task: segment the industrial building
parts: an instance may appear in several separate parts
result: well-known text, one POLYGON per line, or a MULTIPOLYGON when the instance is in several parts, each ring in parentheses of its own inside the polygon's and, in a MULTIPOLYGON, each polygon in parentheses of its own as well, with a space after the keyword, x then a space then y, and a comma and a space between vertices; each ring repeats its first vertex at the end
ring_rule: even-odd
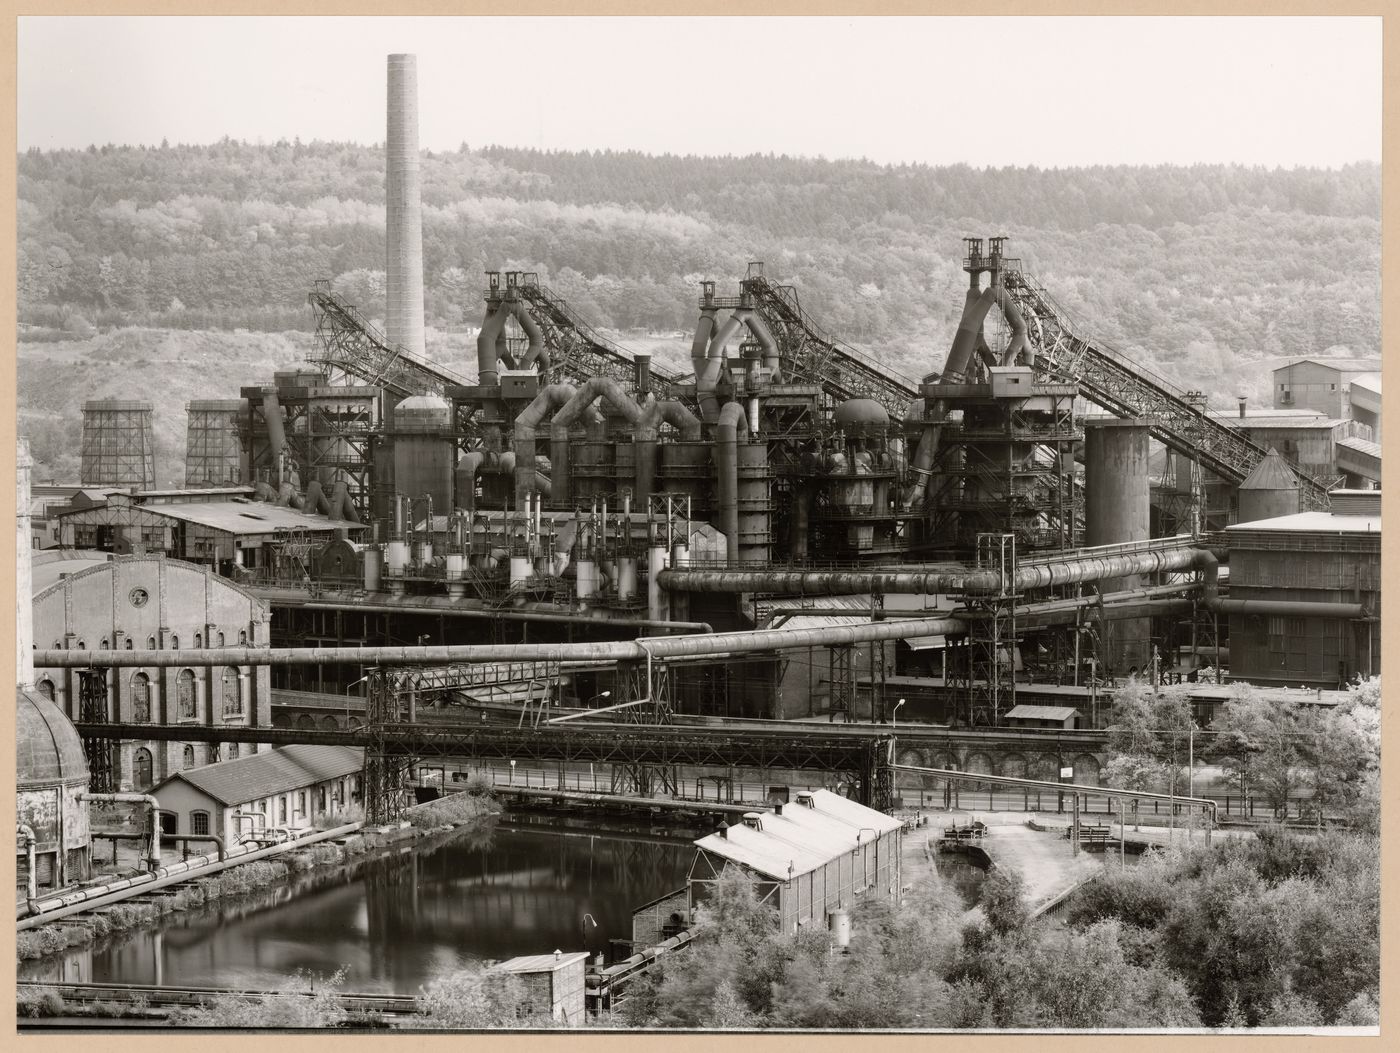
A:
MULTIPOLYGON (((607 339, 529 270, 486 271, 473 376, 434 363, 424 340, 415 71, 410 55, 389 62, 386 333, 322 280, 308 291, 316 329, 308 361, 192 407, 184 491, 154 491, 144 472, 147 404, 92 406, 83 433, 96 481, 124 488, 57 514, 62 545, 134 557, 199 564, 268 606, 267 644, 344 650, 321 661, 277 667, 271 687, 299 693, 295 727, 325 726, 324 710, 357 708, 370 730, 448 709, 496 720, 498 687, 522 727, 551 704, 662 725, 676 718, 869 719, 933 721, 965 729, 1006 728, 1020 701, 1076 708, 1053 718, 1064 730, 1101 726, 1113 684, 1154 670, 1189 680, 1204 665, 1230 676, 1326 686, 1377 668, 1378 519, 1333 505, 1341 483, 1378 484, 1381 458, 1371 424, 1352 415, 1380 385, 1334 361, 1330 381, 1295 363, 1271 409, 1221 411, 1086 333, 997 237, 965 237, 959 258, 968 282, 952 346, 914 380, 824 331, 797 293, 753 261, 745 273, 699 281, 688 370, 668 369, 607 339), (363 648, 490 648, 490 658, 365 669, 363 648), (1323 384, 1344 386, 1348 403, 1314 399, 1323 384), (1327 661, 1297 658, 1314 638, 1327 661), (1269 578, 1279 558, 1299 581, 1269 578), (539 644, 568 658, 536 659, 539 644)), ((368 804, 401 798, 406 759, 370 748, 368 804)), ((143 625, 134 642, 168 650, 199 621, 143 625)), ((640 760, 628 773, 632 788, 666 785, 665 766, 640 760)), ((190 667, 209 701, 220 689, 218 667, 190 667)), ((171 753, 153 779, 191 767, 171 753)), ((163 704, 180 697, 178 680, 161 686, 163 704)), ((873 776, 857 791, 875 799, 873 776)))
POLYGON ((327 815, 342 814, 360 801, 363 750, 337 745, 294 745, 175 772, 151 789, 170 827, 162 833, 215 834, 231 846, 247 837, 264 836, 275 830, 305 830, 327 815))
POLYGON ((1381 358, 1307 357, 1291 361, 1273 371, 1273 404, 1276 409, 1301 408, 1314 410, 1333 418, 1354 420, 1371 428, 1375 439, 1379 441, 1381 430, 1381 358))
MULTIPOLYGON (((36 557, 32 567, 32 616, 35 639, 57 650, 173 650, 183 647, 268 646, 268 611, 260 600, 211 569, 155 555, 122 557, 89 551, 49 550, 36 557)), ((38 668, 33 675, 37 691, 72 719, 96 719, 98 711, 125 722, 250 727, 271 726, 270 672, 267 667, 232 662, 224 666, 90 670, 38 668)), ((145 790, 172 772, 258 749, 256 744, 185 742, 125 741, 94 752, 103 759, 94 765, 94 784, 110 790, 145 790)))
POLYGON ((798 793, 793 803, 776 806, 774 813, 747 813, 739 824, 722 826, 719 830, 696 841, 697 852, 688 881, 690 912, 709 898, 711 887, 728 866, 735 866, 755 880, 757 898, 775 907, 782 932, 792 933, 805 926, 827 927, 830 914, 851 908, 863 898, 894 901, 900 890, 900 850, 903 822, 823 789, 798 793))

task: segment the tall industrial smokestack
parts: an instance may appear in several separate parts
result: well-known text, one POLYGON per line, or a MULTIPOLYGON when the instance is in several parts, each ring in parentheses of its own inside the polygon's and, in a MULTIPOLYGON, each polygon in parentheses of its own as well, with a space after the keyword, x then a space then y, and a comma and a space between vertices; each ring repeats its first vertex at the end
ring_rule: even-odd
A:
POLYGON ((34 685, 33 643, 33 608, 31 556, 31 520, 30 515, 32 462, 27 441, 21 437, 18 443, 16 481, 16 611, 17 685, 23 689, 34 685))
POLYGON ((392 54, 388 58, 387 135, 386 139, 387 291, 387 334, 390 342, 421 356, 425 352, 422 241, 421 183, 418 130, 416 55, 392 54))

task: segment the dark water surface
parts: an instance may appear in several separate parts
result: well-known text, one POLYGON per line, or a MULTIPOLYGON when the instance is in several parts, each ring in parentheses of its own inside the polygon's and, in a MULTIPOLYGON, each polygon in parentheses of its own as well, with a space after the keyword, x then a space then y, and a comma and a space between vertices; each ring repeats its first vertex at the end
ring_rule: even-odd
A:
POLYGON ((326 975, 346 966, 345 990, 412 994, 428 980, 474 961, 564 950, 603 952, 612 938, 629 939, 633 908, 684 885, 694 849, 687 841, 637 833, 572 833, 501 826, 457 836, 445 843, 425 842, 393 854, 307 875, 276 889, 182 914, 167 915, 158 926, 116 935, 92 947, 47 960, 20 963, 19 978, 267 989, 300 970, 326 975), (585 926, 584 915, 591 914, 598 927, 585 926))

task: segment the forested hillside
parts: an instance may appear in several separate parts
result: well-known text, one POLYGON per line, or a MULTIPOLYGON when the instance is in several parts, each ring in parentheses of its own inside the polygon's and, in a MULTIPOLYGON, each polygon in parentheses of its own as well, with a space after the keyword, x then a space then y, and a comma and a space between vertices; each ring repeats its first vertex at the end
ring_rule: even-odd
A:
MULTIPOLYGON (((423 170, 425 281, 429 325, 454 332, 448 364, 472 372, 461 329, 479 320, 484 269, 532 269, 598 327, 634 334, 682 331, 692 326, 699 278, 733 286, 751 260, 765 260, 769 276, 797 286, 804 306, 825 328, 916 377, 940 366, 962 305, 961 236, 1008 234, 1015 254, 1089 332, 1192 386, 1220 396, 1268 390, 1261 359, 1323 351, 1337 343, 1363 354, 1379 350, 1380 171, 1370 163, 1333 171, 1206 166, 1048 170, 874 165, 768 156, 708 158, 465 148, 425 156, 423 170)), ((68 339, 99 342, 114 327, 192 330, 310 331, 305 295, 314 279, 327 278, 372 316, 383 316, 384 182, 382 149, 331 143, 254 145, 227 140, 213 145, 28 152, 19 158, 19 278, 22 384, 68 339)), ((175 369, 162 375, 171 403, 234 392, 207 390, 207 371, 175 369)), ((93 389, 78 379, 72 408, 93 389)))

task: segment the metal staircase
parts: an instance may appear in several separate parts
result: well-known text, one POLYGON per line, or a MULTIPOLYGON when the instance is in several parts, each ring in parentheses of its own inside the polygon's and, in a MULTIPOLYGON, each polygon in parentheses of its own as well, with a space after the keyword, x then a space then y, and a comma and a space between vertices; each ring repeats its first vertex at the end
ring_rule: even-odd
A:
MULTIPOLYGON (((1100 342, 1092 344, 1075 333, 1065 312, 1037 282, 1003 260, 1002 281, 1015 300, 1027 323, 1029 341, 1034 349, 1037 367, 1077 383, 1085 396, 1111 412, 1127 418, 1147 417, 1152 436, 1173 450, 1190 456, 1198 454, 1201 465, 1234 484, 1242 483, 1268 452, 1230 427, 1209 416, 1180 389, 1100 342)), ((1302 508, 1309 510, 1327 510, 1331 504, 1326 486, 1300 472, 1298 478, 1302 508)))
POLYGON ((308 299, 316 314, 316 350, 308 360, 329 370, 333 382, 349 377, 383 388, 402 398, 433 393, 444 398, 447 386, 466 384, 466 379, 400 347, 391 347, 386 336, 354 307, 331 291, 329 281, 316 281, 308 299))

